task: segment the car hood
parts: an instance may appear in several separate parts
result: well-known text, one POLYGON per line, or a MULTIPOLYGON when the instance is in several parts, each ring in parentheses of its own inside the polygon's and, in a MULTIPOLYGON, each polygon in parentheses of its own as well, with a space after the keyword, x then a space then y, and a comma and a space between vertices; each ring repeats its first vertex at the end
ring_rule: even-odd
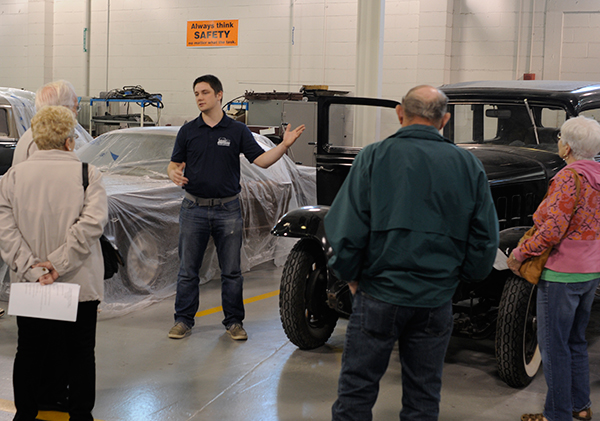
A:
POLYGON ((490 185, 510 183, 520 183, 524 181, 546 179, 550 178, 565 165, 563 160, 555 153, 528 148, 497 145, 466 145, 458 145, 473 153, 482 163, 485 169, 490 185))
POLYGON ((184 192, 181 188, 176 186, 169 178, 159 179, 148 177, 131 176, 114 174, 109 174, 103 173, 103 180, 107 194, 109 197, 114 195, 161 189, 181 190, 181 196, 183 196, 184 192))

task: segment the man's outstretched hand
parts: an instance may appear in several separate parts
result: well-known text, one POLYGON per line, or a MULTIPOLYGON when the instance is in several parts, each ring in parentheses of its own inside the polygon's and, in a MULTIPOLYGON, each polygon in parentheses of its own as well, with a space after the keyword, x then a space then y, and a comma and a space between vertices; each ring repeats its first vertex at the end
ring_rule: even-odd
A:
POLYGON ((284 133, 282 144, 288 148, 293 145, 294 142, 298 139, 305 129, 305 125, 303 124, 292 130, 290 125, 288 124, 284 133))

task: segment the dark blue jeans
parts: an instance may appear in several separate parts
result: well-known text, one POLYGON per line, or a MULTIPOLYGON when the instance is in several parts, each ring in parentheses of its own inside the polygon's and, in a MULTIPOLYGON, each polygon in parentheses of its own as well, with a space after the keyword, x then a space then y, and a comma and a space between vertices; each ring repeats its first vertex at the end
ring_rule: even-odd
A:
POLYGON ((347 420, 366 421, 372 419, 372 409, 377 398, 380 380, 387 368, 395 342, 399 341, 399 352, 402 369, 402 408, 399 418, 404 421, 425 421, 438 419, 443 363, 453 326, 452 307, 450 301, 438 308, 425 308, 397 306, 380 301, 359 291, 354 298, 353 309, 348 325, 342 360, 342 367, 338 389, 338 398, 332 409, 333 420, 347 420))
POLYGON ((596 280, 579 283, 559 283, 540 280, 538 286, 537 301, 538 337, 545 377, 548 388, 543 415, 550 421, 572 420, 572 411, 580 411, 590 407, 590 387, 588 354, 585 333, 590 317, 594 294, 600 282, 596 280))
POLYGON ((199 272, 210 237, 212 236, 216 247, 221 274, 222 290, 222 305, 225 318, 222 323, 227 327, 234 323, 242 323, 245 315, 243 301, 243 278, 241 274, 240 252, 242 244, 243 224, 239 199, 217 206, 198 206, 189 199, 184 198, 181 206, 179 222, 180 226, 179 246, 180 268, 178 276, 175 306, 175 322, 182 322, 191 328, 194 324, 194 318, 199 306, 199 272))

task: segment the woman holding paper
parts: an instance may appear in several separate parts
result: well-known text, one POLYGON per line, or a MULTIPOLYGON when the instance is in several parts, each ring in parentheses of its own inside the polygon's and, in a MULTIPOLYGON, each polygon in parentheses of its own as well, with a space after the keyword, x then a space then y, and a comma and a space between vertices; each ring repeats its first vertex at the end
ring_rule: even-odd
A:
POLYGON ((40 379, 44 370, 44 355, 49 348, 59 349, 67 362, 66 376, 69 386, 68 407, 71 421, 93 421, 92 412, 95 399, 95 338, 98 305, 103 298, 103 260, 99 240, 107 220, 107 199, 100 172, 93 166, 89 166, 89 185, 85 191, 82 184, 82 164, 73 152, 76 121, 72 112, 64 107, 47 106, 39 110, 32 120, 33 137, 39 149, 27 160, 11 168, 0 180, 0 255, 9 266, 12 282, 38 282, 43 285, 51 284, 55 281, 80 285, 79 300, 75 322, 18 316, 18 348, 14 366, 13 378, 16 412, 15 421, 34 421, 38 411, 38 399, 48 394, 49 390, 40 390, 40 379))

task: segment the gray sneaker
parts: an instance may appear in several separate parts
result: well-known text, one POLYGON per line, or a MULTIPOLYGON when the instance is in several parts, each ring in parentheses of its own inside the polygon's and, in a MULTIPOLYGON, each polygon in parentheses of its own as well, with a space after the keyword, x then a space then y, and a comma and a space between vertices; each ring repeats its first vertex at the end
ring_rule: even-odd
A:
POLYGON ((237 340, 247 340, 248 336, 246 332, 240 323, 235 323, 231 325, 226 329, 228 334, 230 335, 232 339, 237 340))
POLYGON ((191 328, 186 325, 182 322, 177 322, 170 330, 168 334, 168 337, 172 339, 181 339, 186 337, 190 335, 191 333, 191 328))

